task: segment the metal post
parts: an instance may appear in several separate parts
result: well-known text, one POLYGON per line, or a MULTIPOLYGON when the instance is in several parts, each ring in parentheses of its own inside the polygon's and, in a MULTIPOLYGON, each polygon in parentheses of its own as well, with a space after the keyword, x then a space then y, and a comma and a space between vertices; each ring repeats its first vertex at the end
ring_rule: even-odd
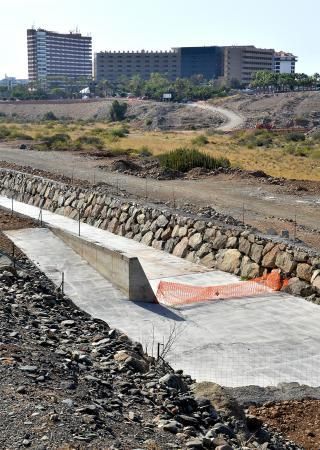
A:
POLYGON ((61 294, 64 295, 64 272, 62 272, 62 276, 61 287, 61 294))
POLYGON ((15 254, 15 245, 16 244, 12 243, 12 256, 14 269, 16 267, 15 254))
POLYGON ((40 209, 39 218, 40 225, 41 227, 43 223, 42 216, 42 206, 40 209))
POLYGON ((81 229, 80 231, 81 225, 81 209, 79 209, 78 220, 78 234, 80 237, 80 233, 81 229))
POLYGON ((146 176, 145 183, 145 198, 147 201, 148 197, 148 180, 146 176))
POLYGON ((159 360, 160 354, 160 349, 161 343, 158 342, 157 347, 157 360, 159 360))
POLYGON ((297 214, 295 210, 294 228, 294 241, 296 241, 297 229, 297 214))

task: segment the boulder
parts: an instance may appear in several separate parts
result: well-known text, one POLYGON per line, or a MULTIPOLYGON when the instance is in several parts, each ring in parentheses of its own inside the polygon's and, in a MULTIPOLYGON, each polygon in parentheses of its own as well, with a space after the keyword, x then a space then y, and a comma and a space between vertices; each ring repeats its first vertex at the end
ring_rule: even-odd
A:
POLYGON ((245 278, 251 279, 259 277, 261 269, 259 265, 251 260, 248 256, 244 256, 241 263, 241 276, 245 278))
POLYGON ((216 262, 214 254, 212 252, 200 259, 201 264, 209 268, 211 268, 215 267, 216 262))
POLYGON ((232 236, 227 239, 226 248, 237 248, 238 244, 238 238, 234 236, 232 236))
POLYGON ((187 237, 185 237, 181 239, 181 240, 175 247, 173 251, 173 255, 176 256, 183 258, 187 255, 189 241, 187 237))
POLYGON ((154 235, 152 231, 148 231, 143 237, 141 241, 141 243, 146 244, 144 245, 150 246, 153 240, 153 237, 154 235))
POLYGON ((162 232, 161 237, 161 239, 164 241, 166 241, 171 237, 172 233, 172 232, 171 228, 167 228, 162 232))
POLYGON ((197 233, 190 237, 189 242, 189 246, 195 250, 198 250, 200 247, 202 243, 202 237, 201 233, 197 233))
POLYGON ((199 232, 203 231, 206 227, 206 225, 204 221, 196 221, 194 225, 194 229, 199 232))
POLYGON ((244 237, 240 237, 239 242, 239 246, 238 248, 240 252, 246 254, 244 255, 249 255, 250 253, 251 245, 249 241, 245 238, 244 237))
POLYGON ((197 252, 197 256, 201 258, 208 254, 211 250, 211 245, 208 243, 203 243, 197 252))
POLYGON ((262 261, 262 266, 268 268, 275 268, 276 266, 276 258, 279 251, 279 245, 274 246, 273 244, 269 243, 268 243, 265 248, 263 252, 263 254, 266 250, 267 249, 271 248, 271 250, 264 254, 262 261))
POLYGON ((181 377, 177 375, 172 373, 168 373, 159 379, 160 384, 183 392, 187 391, 187 386, 181 377))
POLYGON ((283 291, 293 295, 298 296, 307 297, 311 295, 313 290, 311 285, 305 281, 301 281, 299 278, 295 277, 289 280, 288 285, 281 289, 283 291))
POLYGON ((188 228, 184 226, 182 227, 180 227, 178 232, 178 236, 181 238, 181 237, 185 237, 186 236, 188 232, 188 228))
POLYGON ((219 251, 216 256, 217 263, 216 264, 216 268, 220 270, 232 273, 236 272, 236 270, 240 267, 241 261, 241 254, 238 250, 234 249, 225 249, 219 251))
POLYGON ((275 265, 279 268, 284 272, 288 274, 291 274, 295 269, 297 265, 292 256, 292 255, 284 251, 282 251, 277 253, 276 258, 275 265))
POLYGON ((119 226, 119 222, 118 222, 117 218, 113 218, 110 222, 107 229, 112 233, 116 233, 119 226))
POLYGON ((179 229, 180 229, 179 225, 175 225, 173 229, 171 237, 174 238, 179 236, 179 229))
POLYGON ((313 288, 315 288, 319 293, 320 291, 320 270, 316 270, 318 271, 315 271, 315 273, 312 277, 312 284, 313 288), (318 274, 315 276, 314 276, 317 272, 318 274))
POLYGON ((228 240, 228 237, 222 234, 221 234, 217 236, 216 236, 212 243, 212 248, 218 250, 225 248, 228 240))
POLYGON ((173 252, 175 246, 175 242, 174 239, 170 239, 166 241, 164 249, 166 252, 171 253, 173 252))
POLYGON ((297 269, 296 271, 297 277, 303 280, 310 282, 312 275, 312 268, 309 264, 303 263, 301 263, 297 265, 297 269))
POLYGON ((253 243, 251 247, 251 249, 250 256, 252 260, 258 264, 261 262, 262 255, 264 247, 261 245, 253 243))

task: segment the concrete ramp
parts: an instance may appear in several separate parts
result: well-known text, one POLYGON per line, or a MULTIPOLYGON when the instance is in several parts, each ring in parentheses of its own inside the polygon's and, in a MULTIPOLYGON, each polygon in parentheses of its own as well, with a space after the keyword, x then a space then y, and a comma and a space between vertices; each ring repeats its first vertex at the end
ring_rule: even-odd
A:
MULTIPOLYGON (((285 293, 270 293, 256 297, 249 297, 226 301, 207 302, 174 310, 155 303, 124 301, 128 297, 90 265, 75 251, 48 229, 33 228, 5 232, 13 241, 58 287, 61 283, 62 271, 65 276, 65 293, 77 306, 93 316, 105 321, 112 328, 118 328, 134 340, 141 342, 151 355, 156 355, 158 345, 173 342, 166 359, 176 369, 182 369, 199 381, 213 381, 226 386, 246 386, 250 385, 271 386, 283 382, 296 382, 313 386, 320 386, 320 306, 285 293)), ((182 267, 173 264, 172 271, 181 273, 176 279, 194 284, 208 282, 217 284, 220 280, 224 285, 230 275, 213 271, 205 273, 192 271, 182 276, 182 267)), ((156 274, 156 266, 159 259, 157 250, 151 248, 155 258, 145 257, 145 272, 149 266, 149 274, 156 274)), ((164 268, 164 254, 159 272, 164 268)), ((157 287, 158 279, 150 281, 157 287)), ((143 244, 136 243, 138 252, 143 244)), ((171 256, 166 267, 170 269, 171 256)), ((108 233, 104 240, 110 242, 108 233)), ((187 260, 183 266, 187 268, 187 260)))
POLYGON ((55 228, 51 228, 51 231, 76 252, 82 258, 99 273, 123 292, 127 296, 129 300, 143 302, 155 303, 156 299, 155 295, 138 258, 133 256, 129 256, 122 251, 108 248, 99 243, 89 239, 84 239, 72 233, 55 228))

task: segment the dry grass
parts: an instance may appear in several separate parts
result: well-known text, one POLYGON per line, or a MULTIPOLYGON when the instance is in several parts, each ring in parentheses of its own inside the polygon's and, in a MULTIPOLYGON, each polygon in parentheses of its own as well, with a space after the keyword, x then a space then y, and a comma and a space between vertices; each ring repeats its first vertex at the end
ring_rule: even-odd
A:
MULTIPOLYGON (((236 138, 231 135, 212 134, 207 136, 209 143, 199 148, 213 155, 211 156, 228 158, 233 166, 248 170, 262 170, 272 176, 304 180, 315 180, 320 181, 320 142, 314 146, 311 154, 307 157, 297 156, 289 154, 282 145, 276 142, 267 148, 263 147, 250 148, 246 145, 240 144, 236 138)), ((201 133, 197 132, 145 132, 131 128, 128 137, 111 139, 103 135, 99 135, 102 139, 107 149, 134 151, 146 148, 155 155, 173 150, 182 147, 194 147, 192 140, 201 133)), ((58 133, 67 133, 72 139, 76 139, 99 128, 107 131, 121 125, 106 123, 81 123, 77 122, 67 123, 53 122, 45 123, 20 124, 2 124, 5 126, 14 127, 24 133, 30 135, 35 139, 58 133)))

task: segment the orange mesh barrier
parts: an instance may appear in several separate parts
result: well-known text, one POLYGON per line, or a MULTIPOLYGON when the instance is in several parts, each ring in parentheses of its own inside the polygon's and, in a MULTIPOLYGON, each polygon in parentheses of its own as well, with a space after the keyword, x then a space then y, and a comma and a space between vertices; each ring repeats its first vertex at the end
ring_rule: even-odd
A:
POLYGON ((160 303, 170 306, 183 305, 206 301, 221 300, 254 296, 273 291, 279 291, 283 286, 287 284, 287 280, 282 280, 279 272, 273 271, 270 274, 248 281, 224 285, 210 286, 197 286, 173 282, 161 281, 158 287, 157 298, 160 303))

